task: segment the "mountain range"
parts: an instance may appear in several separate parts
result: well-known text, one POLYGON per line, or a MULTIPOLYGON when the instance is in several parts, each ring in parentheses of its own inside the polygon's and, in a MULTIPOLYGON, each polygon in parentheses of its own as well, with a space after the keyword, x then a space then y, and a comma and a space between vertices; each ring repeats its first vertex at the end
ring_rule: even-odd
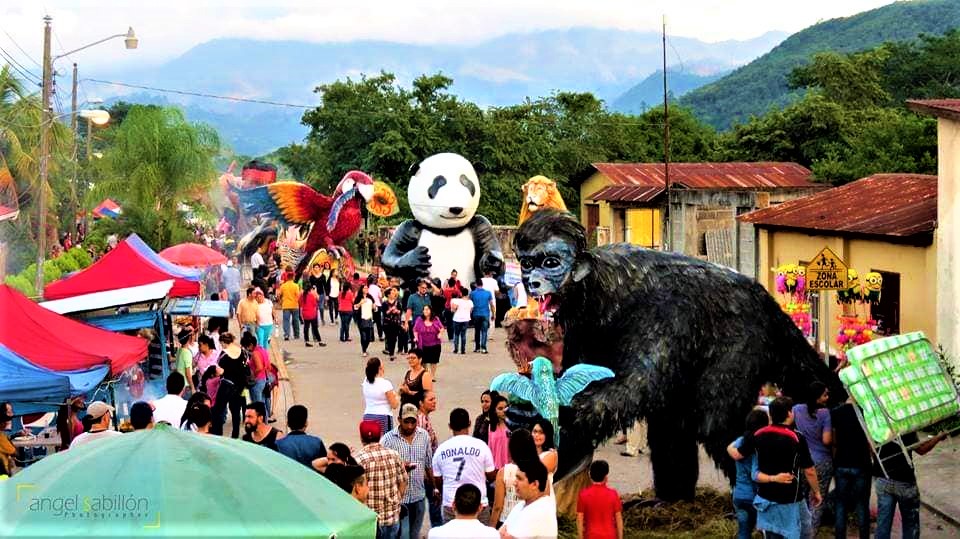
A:
MULTIPOLYGON (((297 41, 260 41, 245 39, 217 39, 198 45, 156 68, 96 73, 92 78, 113 80, 151 87, 282 102, 312 107, 319 103, 314 87, 337 80, 387 71, 396 75, 398 83, 406 86, 419 75, 441 72, 453 78, 452 93, 483 106, 504 106, 560 91, 588 91, 611 103, 662 66, 662 39, 659 33, 587 28, 575 28, 503 35, 475 45, 414 45, 377 41, 359 41, 343 43, 317 43, 297 41)), ((205 121, 219 130, 223 141, 240 154, 259 155, 304 137, 308 130, 298 122, 305 109, 234 102, 104 85, 97 88, 104 95, 133 102, 172 103, 182 106, 190 120, 205 121)), ((723 72, 744 64, 770 50, 786 36, 782 32, 768 32, 751 40, 710 43, 687 37, 669 37, 670 62, 697 66, 698 77, 723 72)))
POLYGON ((873 48, 885 42, 912 40, 924 33, 938 35, 960 26, 960 0, 913 0, 897 2, 848 17, 824 21, 792 35, 770 51, 759 58, 712 83, 692 91, 680 99, 680 104, 691 108, 698 117, 719 129, 725 129, 748 120, 751 115, 761 115, 773 107, 784 106, 800 94, 788 88, 787 77, 793 68, 807 63, 813 54, 823 51, 847 53, 873 48))

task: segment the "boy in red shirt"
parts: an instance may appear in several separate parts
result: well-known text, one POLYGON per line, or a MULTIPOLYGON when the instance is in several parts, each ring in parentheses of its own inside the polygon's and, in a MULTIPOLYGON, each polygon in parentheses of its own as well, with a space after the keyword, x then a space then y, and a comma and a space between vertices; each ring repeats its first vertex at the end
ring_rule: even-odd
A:
POLYGON ((577 517, 578 539, 623 539, 623 527, 622 506, 619 494, 614 489, 607 487, 607 479, 609 471, 609 464, 603 460, 597 460, 592 463, 589 471, 592 482, 591 486, 585 488, 578 494, 577 517))

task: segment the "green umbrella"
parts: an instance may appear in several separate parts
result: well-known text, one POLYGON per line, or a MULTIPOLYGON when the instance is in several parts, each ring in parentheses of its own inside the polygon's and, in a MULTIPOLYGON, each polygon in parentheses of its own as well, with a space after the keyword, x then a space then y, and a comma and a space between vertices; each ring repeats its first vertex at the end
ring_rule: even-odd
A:
POLYGON ((46 458, 0 484, 0 537, 101 536, 138 537, 252 537, 371 538, 375 536, 376 514, 313 470, 274 451, 250 443, 215 436, 184 432, 161 425, 154 429, 95 441, 46 458))

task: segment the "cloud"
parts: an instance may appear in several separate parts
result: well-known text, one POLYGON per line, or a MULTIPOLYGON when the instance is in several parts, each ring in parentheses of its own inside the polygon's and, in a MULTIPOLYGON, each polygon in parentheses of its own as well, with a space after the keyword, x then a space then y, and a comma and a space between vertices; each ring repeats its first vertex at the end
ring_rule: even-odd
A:
POLYGON ((461 74, 497 83, 518 82, 522 82, 531 81, 530 77, 520 72, 514 70, 481 64, 466 64, 458 70, 461 74))
MULTIPOLYGON (((662 14, 666 14, 669 34, 694 37, 707 41, 751 38, 770 30, 797 31, 822 19, 849 15, 885 4, 890 0, 809 0, 805 2, 749 0, 594 0, 590 2, 560 2, 544 0, 489 0, 482 2, 455 0, 410 0, 403 2, 384 0, 326 0, 226 1, 178 0, 130 2, 126 0, 46 0, 42 2, 15 2, 11 0, 0 5, 0 27, 11 35, 34 59, 40 60, 44 13, 54 17, 54 55, 112 34, 125 32, 128 26, 134 27, 141 41, 138 51, 125 51, 120 41, 102 44, 70 57, 85 67, 120 69, 129 66, 148 66, 170 59, 198 44, 220 37, 242 37, 269 40, 303 40, 315 42, 337 42, 367 39, 422 44, 438 43, 467 45, 508 33, 583 26, 659 32, 662 14)), ((12 43, 0 32, 0 45, 7 49, 12 43)), ((29 63, 17 49, 15 55, 29 63)))

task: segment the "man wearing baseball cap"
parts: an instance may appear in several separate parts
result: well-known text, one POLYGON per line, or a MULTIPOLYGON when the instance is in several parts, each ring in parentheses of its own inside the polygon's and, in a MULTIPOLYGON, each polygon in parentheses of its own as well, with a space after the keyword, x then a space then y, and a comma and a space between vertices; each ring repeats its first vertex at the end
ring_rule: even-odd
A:
POLYGON ((419 409, 414 404, 406 403, 401 408, 398 426, 383 436, 382 445, 397 452, 404 462, 409 475, 408 487, 402 501, 407 513, 401 519, 401 537, 418 539, 424 518, 425 506, 424 501, 426 496, 433 496, 439 501, 439 491, 435 488, 432 472, 433 451, 429 435, 423 428, 418 427, 419 409), (426 490, 425 484, 429 486, 426 490))
POLYGON ((89 404, 86 409, 87 415, 91 417, 91 426, 90 430, 74 438, 70 445, 71 449, 98 439, 123 435, 119 432, 111 429, 111 420, 112 414, 115 410, 113 407, 101 401, 96 401, 89 404))
POLYGON ((401 504, 408 484, 407 472, 403 461, 397 452, 380 444, 381 432, 380 423, 372 420, 363 420, 359 427, 363 447, 354 454, 355 461, 364 468, 369 490, 367 505, 377 513, 377 539, 394 539, 399 537, 401 504))

